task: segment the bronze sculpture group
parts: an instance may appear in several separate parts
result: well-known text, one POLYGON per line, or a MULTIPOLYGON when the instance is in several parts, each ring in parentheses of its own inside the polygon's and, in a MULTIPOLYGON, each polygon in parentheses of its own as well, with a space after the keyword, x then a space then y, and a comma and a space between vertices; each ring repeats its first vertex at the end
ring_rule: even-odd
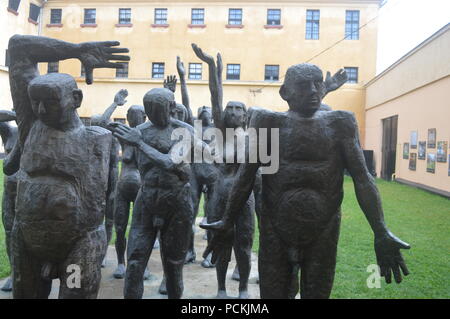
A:
POLYGON ((343 174, 345 168, 353 178, 358 201, 374 233, 376 258, 386 282, 390 283, 392 275, 398 283, 409 272, 399 251, 410 247, 393 235, 385 225, 380 197, 372 176, 368 173, 359 141, 357 122, 351 112, 333 110, 321 102, 328 92, 338 89, 346 80, 345 72, 340 71, 333 76, 328 73, 325 79, 317 66, 304 63, 289 68, 279 93, 290 108, 287 112, 275 112, 254 107, 250 109, 242 102, 230 101, 223 110, 222 59, 219 53, 216 60, 193 43, 193 49, 198 58, 208 64, 211 107, 200 107, 196 119, 191 113, 183 63, 177 57, 177 68, 181 86, 182 104, 175 102, 176 76, 168 77, 163 88, 150 89, 143 98, 143 106, 133 105, 128 110, 127 119, 129 126, 109 120, 116 107, 124 104, 128 92, 120 91, 103 115, 94 117, 89 127, 85 127, 77 114, 83 95, 74 78, 66 74, 39 75, 36 63, 78 58, 86 69, 86 83, 92 84, 94 68, 121 68, 122 64, 110 61, 128 61, 127 50, 114 41, 74 44, 44 37, 15 35, 9 41, 11 91, 15 112, 0 112, 0 133, 8 156, 4 161, 5 182, 2 219, 6 231, 7 249, 12 268, 11 281, 6 283, 4 290, 13 290, 13 298, 48 298, 53 278, 61 279, 59 298, 96 298, 100 287, 101 265, 115 224, 118 265, 113 277, 125 279, 124 298, 142 298, 144 274, 156 239, 159 238, 164 275, 160 290, 166 292, 169 298, 181 298, 183 293, 183 265, 196 259, 193 247, 193 227, 203 193, 207 222, 200 226, 209 230, 203 264, 207 267, 215 265, 218 285, 217 298, 227 298, 225 278, 233 247, 237 263, 236 275, 239 279, 239 298, 248 298, 248 283, 256 212, 260 232, 259 265, 259 281, 262 298, 293 298, 300 291, 301 298, 329 298, 333 284, 341 213, 343 174), (262 145, 280 158, 276 173, 263 173, 266 162, 249 160, 248 149, 262 145), (199 138, 193 128, 195 119, 204 124, 203 130, 215 128, 224 135, 223 146, 218 139, 199 138), (181 153, 177 146, 180 140, 172 138, 181 129, 190 139, 181 153), (269 135, 258 135, 258 145, 247 135, 247 127, 257 130, 267 128, 269 135), (223 159, 212 163, 193 160, 199 149, 208 156, 223 159), (238 138, 244 139, 245 161, 226 161, 238 157, 238 138), (128 244, 125 237, 131 202, 134 206, 128 244), (71 269, 80 269, 80 281, 74 285, 70 281, 71 269), (271 137, 271 128, 279 131, 279 140, 276 146, 271 137), (122 150, 122 169, 118 172, 119 142, 122 150), (226 129, 233 129, 236 135, 229 139, 226 129), (17 122, 17 130, 6 123, 13 120, 17 122), (224 151, 218 156, 216 152, 219 144, 224 151))

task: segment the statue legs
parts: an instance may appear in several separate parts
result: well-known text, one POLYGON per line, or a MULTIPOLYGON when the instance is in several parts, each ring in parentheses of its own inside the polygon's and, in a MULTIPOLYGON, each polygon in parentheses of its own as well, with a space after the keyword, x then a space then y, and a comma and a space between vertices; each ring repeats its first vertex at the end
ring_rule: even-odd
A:
MULTIPOLYGON (((5 232, 5 242, 7 255, 9 259, 11 265, 11 238, 14 220, 15 214, 15 199, 16 195, 14 191, 13 193, 7 191, 8 185, 5 185, 6 188, 3 194, 2 205, 2 220, 5 232)), ((10 276, 4 285, 0 290, 8 292, 12 290, 12 280, 10 276)))
POLYGON ((114 223, 116 234, 116 238, 115 245, 117 256, 118 266, 113 275, 114 277, 119 279, 124 278, 125 274, 125 261, 126 239, 126 231, 128 223, 130 207, 130 201, 129 201, 123 197, 120 191, 116 191, 117 195, 115 200, 114 209, 114 223))

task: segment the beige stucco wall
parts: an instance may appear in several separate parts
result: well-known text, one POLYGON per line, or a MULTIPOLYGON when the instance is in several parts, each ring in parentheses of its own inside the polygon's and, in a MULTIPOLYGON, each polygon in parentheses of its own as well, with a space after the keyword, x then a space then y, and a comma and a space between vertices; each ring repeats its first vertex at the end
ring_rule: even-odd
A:
MULTIPOLYGON (((366 99, 366 105, 365 148, 374 150, 377 174, 380 175, 382 159, 381 149, 382 145, 382 119, 398 114, 398 126, 396 164, 396 177, 411 182, 425 185, 446 192, 450 192, 450 178, 448 174, 449 163, 436 163, 435 174, 426 172, 426 160, 417 160, 416 171, 409 170, 409 160, 403 158, 403 143, 410 143, 410 131, 418 131, 418 141, 427 141, 428 128, 436 128, 437 135, 436 141, 450 141, 450 62, 448 54, 450 50, 450 27, 448 26, 438 32, 401 61, 375 79, 367 86, 366 99)), ((432 149, 426 148, 427 153, 436 153, 436 148, 432 149)), ((417 153, 417 149, 410 149, 410 153, 417 153)))

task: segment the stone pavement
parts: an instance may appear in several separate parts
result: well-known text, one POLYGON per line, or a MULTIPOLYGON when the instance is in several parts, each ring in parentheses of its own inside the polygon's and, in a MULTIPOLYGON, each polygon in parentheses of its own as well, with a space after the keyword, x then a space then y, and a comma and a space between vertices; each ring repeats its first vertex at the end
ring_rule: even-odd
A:
MULTIPOLYGON (((193 263, 185 265, 183 273, 184 277, 184 290, 183 299, 205 299, 215 298, 217 291, 217 281, 215 268, 204 269, 200 264, 202 260, 201 256, 206 246, 206 240, 203 240, 204 230, 197 227, 195 238, 195 247, 197 255, 197 260, 193 263)), ((108 249, 106 267, 102 269, 102 279, 101 286, 98 297, 100 299, 119 299, 123 298, 123 291, 124 279, 115 279, 112 275, 117 265, 116 258, 115 247, 110 245, 108 249)), ((144 299, 165 299, 168 297, 159 294, 158 290, 163 274, 159 249, 154 249, 149 262, 149 266, 151 275, 149 280, 144 281, 144 299)), ((259 286, 257 283, 257 258, 254 253, 252 256, 252 269, 249 282, 249 294, 251 299, 259 299, 259 286)), ((236 298, 238 294, 238 282, 230 279, 235 266, 235 261, 233 257, 228 269, 226 286, 228 294, 231 298, 236 298)), ((54 280, 50 299, 57 298, 58 292, 59 280, 54 280)), ((12 298, 12 294, 0 291, 0 299, 8 299, 12 298)), ((0 281, 0 288, 4 284, 5 278, 0 281)), ((201 219, 197 218, 197 226, 201 219)))

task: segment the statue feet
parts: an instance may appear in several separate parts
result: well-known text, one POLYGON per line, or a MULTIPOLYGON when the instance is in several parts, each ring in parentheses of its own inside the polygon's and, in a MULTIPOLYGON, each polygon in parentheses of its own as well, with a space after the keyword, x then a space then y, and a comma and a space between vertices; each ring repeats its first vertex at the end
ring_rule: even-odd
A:
POLYGON ((113 277, 117 279, 123 279, 125 276, 126 269, 124 264, 119 264, 113 274, 113 277))
POLYGON ((212 254, 210 254, 201 262, 201 266, 204 268, 213 268, 216 266, 211 262, 212 254))
POLYGON ((231 278, 231 279, 236 281, 240 281, 240 276, 238 266, 236 265, 232 275, 231 278))
POLYGON ((196 256, 196 254, 194 250, 189 250, 186 255, 185 261, 184 263, 186 264, 195 262, 196 256))
POLYGON ((247 290, 243 290, 238 292, 240 293, 239 294, 238 299, 249 299, 249 295, 247 290))
POLYGON ((150 276, 150 272, 148 268, 146 267, 145 271, 144 272, 144 280, 149 280, 151 275, 150 276))
POLYGON ((159 293, 163 295, 167 295, 166 279, 164 276, 163 279, 158 290, 159 293))
POLYGON ((11 292, 12 290, 12 281, 11 277, 8 277, 8 278, 5 283, 1 289, 3 291, 7 292, 11 292))
POLYGON ((101 268, 105 268, 106 266, 106 254, 102 262, 101 267, 101 268))
POLYGON ((227 295, 226 290, 218 290, 218 292, 216 298, 217 299, 229 299, 231 298, 227 295))

